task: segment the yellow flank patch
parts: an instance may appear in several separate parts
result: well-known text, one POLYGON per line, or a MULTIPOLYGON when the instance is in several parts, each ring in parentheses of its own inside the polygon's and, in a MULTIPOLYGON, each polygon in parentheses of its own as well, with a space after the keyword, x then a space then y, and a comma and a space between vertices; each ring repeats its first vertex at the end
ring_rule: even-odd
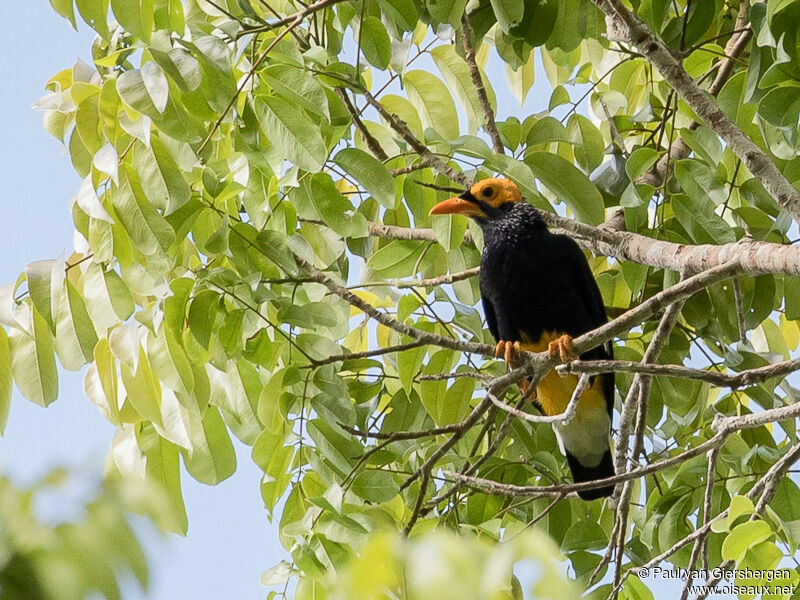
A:
MULTIPOLYGON (((554 415, 563 413, 567 406, 577 384, 578 378, 574 375, 561 376, 554 371, 550 371, 537 386, 537 399, 545 415, 554 415)), ((578 409, 579 414, 584 408, 597 407, 606 408, 606 402, 602 388, 602 376, 596 376, 591 388, 583 393, 579 402, 578 409)), ((550 342, 559 338, 564 333, 556 332, 544 332, 538 341, 532 342, 523 336, 523 348, 528 351, 535 352, 546 351, 550 342)))

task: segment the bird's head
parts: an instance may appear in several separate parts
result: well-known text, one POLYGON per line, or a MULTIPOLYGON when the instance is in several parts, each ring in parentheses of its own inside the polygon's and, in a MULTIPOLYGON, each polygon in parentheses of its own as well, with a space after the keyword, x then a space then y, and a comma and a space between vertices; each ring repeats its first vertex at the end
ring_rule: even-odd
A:
POLYGON ((508 179, 498 178, 488 178, 475 183, 471 188, 460 195, 446 200, 434 206, 430 211, 429 215, 452 214, 462 214, 483 222, 503 218, 515 204, 523 201, 520 191, 516 184, 508 179))

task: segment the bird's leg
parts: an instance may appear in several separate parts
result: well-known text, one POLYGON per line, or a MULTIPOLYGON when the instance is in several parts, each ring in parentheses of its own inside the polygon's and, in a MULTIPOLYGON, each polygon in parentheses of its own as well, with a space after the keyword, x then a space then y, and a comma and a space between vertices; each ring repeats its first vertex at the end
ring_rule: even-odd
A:
POLYGON ((548 352, 550 356, 558 356, 562 364, 566 364, 577 359, 577 356, 574 351, 572 337, 566 334, 548 343, 548 352))

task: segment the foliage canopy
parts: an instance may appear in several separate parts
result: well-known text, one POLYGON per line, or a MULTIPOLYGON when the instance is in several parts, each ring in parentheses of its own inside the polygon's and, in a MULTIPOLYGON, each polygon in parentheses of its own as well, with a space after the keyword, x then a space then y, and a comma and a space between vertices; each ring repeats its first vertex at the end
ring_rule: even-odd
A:
MULTIPOLYGON (((30 401, 46 406, 58 398, 56 358, 65 369, 85 369, 85 394, 119 430, 110 451, 113 472, 160 483, 170 501, 166 527, 183 533, 187 526, 179 478, 180 461, 199 482, 218 484, 237 469, 230 433, 252 448, 252 460, 264 470, 260 494, 291 559, 264 575, 274 585, 296 574, 298 599, 339 593, 325 572, 367 575, 382 555, 402 565, 405 546, 384 532, 405 531, 423 552, 462 552, 480 566, 482 545, 460 545, 447 536, 414 541, 434 528, 501 543, 491 552, 532 553, 547 564, 560 548, 579 587, 601 579, 591 597, 609 597, 616 572, 624 598, 653 597, 630 568, 665 559, 675 564, 772 568, 797 554, 800 490, 787 473, 795 461, 797 389, 786 379, 800 338, 800 256, 790 244, 798 215, 800 80, 800 2, 609 0, 516 1, 512 0, 321 0, 311 5, 285 0, 111 0, 65 0, 50 2, 74 26, 79 16, 97 32, 92 66, 81 62, 52 76, 40 102, 47 131, 64 142, 83 183, 71 204, 78 245, 70 257, 34 263, 0 294, 0 424, 4 424, 13 381, 30 401), (618 473, 629 472, 613 503, 579 501, 573 494, 550 424, 529 423, 490 402, 490 397, 528 412, 502 363, 491 358, 491 339, 477 305, 481 232, 465 221, 427 214, 453 187, 497 172, 516 181, 527 198, 594 254, 589 259, 610 314, 625 319, 585 344, 615 337, 615 356, 635 364, 617 375, 619 399, 618 473), (536 99, 535 115, 496 101, 503 86, 524 106, 537 71, 546 75, 550 98, 536 99), (634 374, 644 361, 681 365, 695 365, 671 377, 634 374), (527 534, 507 543, 530 527, 556 541, 552 548, 527 534), (488 481, 538 488, 493 488, 488 481)), ((372 571, 384 597, 406 597, 395 571, 372 571)), ((569 596, 556 577, 544 596, 569 596)), ((498 598, 521 593, 508 578, 498 598)))

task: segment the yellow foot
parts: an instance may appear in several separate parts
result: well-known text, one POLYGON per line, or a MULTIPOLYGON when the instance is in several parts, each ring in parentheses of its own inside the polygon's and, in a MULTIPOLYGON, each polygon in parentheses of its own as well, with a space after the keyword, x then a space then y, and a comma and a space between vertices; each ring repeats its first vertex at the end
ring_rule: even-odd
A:
POLYGON ((558 356, 562 364, 565 364, 577 359, 577 356, 574 352, 572 338, 568 335, 563 335, 555 340, 549 342, 548 349, 549 356, 558 356))
POLYGON ((517 362, 521 356, 522 348, 519 341, 513 341, 515 342, 501 340, 496 344, 495 356, 499 358, 503 358, 508 365, 511 366, 513 362, 517 362))

